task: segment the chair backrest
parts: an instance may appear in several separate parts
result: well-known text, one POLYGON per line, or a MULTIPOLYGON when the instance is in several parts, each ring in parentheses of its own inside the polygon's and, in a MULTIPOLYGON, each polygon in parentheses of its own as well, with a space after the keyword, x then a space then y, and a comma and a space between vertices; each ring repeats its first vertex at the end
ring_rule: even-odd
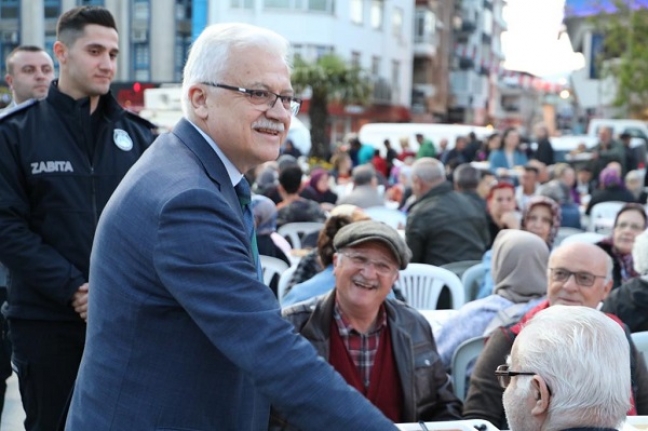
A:
POLYGON ((281 276, 289 267, 287 263, 280 259, 274 257, 263 255, 259 255, 260 261, 262 267, 263 279, 263 283, 269 286, 275 274, 281 276))
POLYGON ((296 263, 281 273, 277 287, 277 297, 280 305, 285 294, 288 284, 296 270, 298 266, 296 263))
POLYGON ((293 222, 281 226, 277 231, 278 233, 289 241, 293 249, 301 249, 301 241, 304 236, 312 232, 319 231, 325 224, 321 222, 293 222))
POLYGON ((396 287, 400 289, 409 305, 418 309, 436 309, 438 300, 443 287, 447 286, 450 291, 452 302, 452 308, 457 309, 464 304, 464 293, 463 286, 460 279, 451 271, 431 265, 419 263, 410 263, 406 269, 401 271, 399 278, 395 283, 396 287))
POLYGON ((603 225, 613 224, 614 219, 619 211, 625 204, 625 202, 613 201, 609 201, 607 202, 601 202, 592 206, 590 213, 590 222, 588 230, 591 231, 595 231, 597 225, 601 225, 601 220, 597 219, 602 219, 606 221, 603 225))
POLYGON ((648 366, 648 331, 643 331, 641 332, 636 332, 631 334, 632 340, 637 350, 642 353, 644 360, 648 366))
POLYGON ((461 280, 463 285, 465 296, 465 302, 469 302, 476 299, 480 289, 481 283, 484 278, 486 271, 486 267, 480 262, 468 268, 462 275, 461 280))
POLYGON ((461 279, 466 270, 481 262, 481 260, 465 260, 461 261, 453 262, 446 264, 439 266, 452 272, 456 275, 461 279))
POLYGON ((382 206, 375 206, 364 209, 363 212, 369 217, 374 220, 382 222, 396 229, 404 229, 407 221, 407 215, 399 210, 382 206))
POLYGON ((580 229, 569 227, 560 227, 558 230, 554 243, 556 245, 560 245, 564 239, 572 235, 585 232, 581 229, 580 229))
POLYGON ((599 233, 593 232, 583 232, 581 233, 577 233, 569 236, 562 241, 561 244, 562 245, 568 244, 576 242, 581 242, 594 244, 607 237, 604 235, 599 233))
POLYGON ((472 362, 477 359, 484 347, 487 338, 482 336, 469 339, 463 342, 458 346, 453 355, 451 364, 451 372, 455 395, 462 401, 464 401, 466 395, 467 389, 466 383, 468 378, 467 373, 467 369, 472 362))

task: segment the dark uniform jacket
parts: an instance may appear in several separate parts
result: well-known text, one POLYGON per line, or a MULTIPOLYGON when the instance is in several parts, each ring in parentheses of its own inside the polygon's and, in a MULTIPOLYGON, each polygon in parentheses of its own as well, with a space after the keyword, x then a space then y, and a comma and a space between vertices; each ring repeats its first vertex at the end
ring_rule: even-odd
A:
POLYGON ((88 278, 90 252, 98 219, 104 206, 124 175, 154 139, 152 124, 121 108, 111 94, 101 96, 95 115, 90 115, 88 98, 75 100, 59 91, 55 80, 46 99, 20 105, 0 119, 0 260, 10 269, 9 304, 2 312, 9 318, 41 320, 80 321, 79 315, 69 305, 74 293, 88 278))

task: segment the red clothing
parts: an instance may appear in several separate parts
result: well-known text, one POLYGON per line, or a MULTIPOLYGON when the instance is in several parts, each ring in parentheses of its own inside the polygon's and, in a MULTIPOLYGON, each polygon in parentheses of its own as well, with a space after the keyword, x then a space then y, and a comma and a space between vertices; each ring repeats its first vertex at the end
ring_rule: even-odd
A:
POLYGON ((377 155, 372 158, 372 163, 376 171, 381 173, 385 176, 388 177, 389 175, 389 171, 388 166, 386 160, 381 157, 377 155))
POLYGON ((390 330, 382 330, 371 374, 369 386, 365 387, 359 372, 345 346, 334 319, 330 328, 330 351, 329 362, 343 377, 350 385, 360 392, 388 418, 395 422, 402 422, 403 401, 404 396, 393 353, 390 330))

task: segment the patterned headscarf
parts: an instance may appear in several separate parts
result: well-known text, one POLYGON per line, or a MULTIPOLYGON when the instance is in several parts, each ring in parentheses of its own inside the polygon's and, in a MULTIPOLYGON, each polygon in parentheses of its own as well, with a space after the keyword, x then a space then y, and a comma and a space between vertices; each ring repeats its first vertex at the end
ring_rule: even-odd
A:
POLYGON ((623 184, 621 177, 617 169, 608 167, 602 170, 599 175, 599 182, 603 187, 604 189, 615 186, 622 186, 623 184))
POLYGON ((531 210, 538 205, 543 205, 548 207, 552 215, 552 224, 549 235, 547 239, 547 244, 550 250, 551 249, 561 224, 561 210, 559 205, 552 199, 545 196, 534 196, 529 200, 526 208, 523 214, 521 226, 526 231, 525 223, 526 225, 526 219, 531 210))

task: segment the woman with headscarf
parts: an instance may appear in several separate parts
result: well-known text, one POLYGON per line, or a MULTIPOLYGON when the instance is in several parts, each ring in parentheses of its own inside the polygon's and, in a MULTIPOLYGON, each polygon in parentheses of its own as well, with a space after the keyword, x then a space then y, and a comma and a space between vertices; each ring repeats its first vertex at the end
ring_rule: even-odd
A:
POLYGON ((555 239, 561 224, 561 209, 557 202, 548 197, 542 196, 534 196, 528 202, 521 221, 521 228, 538 236, 546 243, 549 249, 553 248, 555 239))
POLYGON ((300 196, 312 200, 321 204, 324 203, 334 205, 337 201, 338 195, 329 189, 329 173, 325 170, 321 168, 316 168, 311 173, 309 183, 300 193, 300 196))
POLYGON ((547 289, 547 267, 549 255, 549 249, 544 241, 535 234, 519 230, 505 229, 498 234, 492 247, 492 273, 495 283, 490 296, 467 303, 459 309, 457 313, 444 324, 436 337, 438 352, 447 370, 450 371, 452 357, 457 347, 464 341, 474 337, 486 335, 488 331, 522 316, 543 298, 547 289))
POLYGON ((635 238, 645 230, 647 226, 647 218, 645 209, 642 205, 634 203, 630 203, 624 205, 615 217, 614 227, 611 235, 596 244, 606 252, 612 259, 614 264, 613 271, 613 289, 618 287, 639 275, 634 268, 633 257, 632 250, 635 242, 635 238))
POLYGON ((593 206, 599 203, 612 201, 629 202, 635 202, 635 197, 630 191, 625 188, 621 175, 618 169, 614 167, 606 167, 599 175, 599 189, 594 191, 592 194, 586 210, 586 214, 589 215, 593 206))
POLYGON ((648 231, 645 231, 636 237, 632 251, 634 267, 639 276, 625 283, 618 288, 613 290, 603 304, 602 311, 613 314, 620 318, 628 327, 631 332, 635 332, 648 331, 648 231))

